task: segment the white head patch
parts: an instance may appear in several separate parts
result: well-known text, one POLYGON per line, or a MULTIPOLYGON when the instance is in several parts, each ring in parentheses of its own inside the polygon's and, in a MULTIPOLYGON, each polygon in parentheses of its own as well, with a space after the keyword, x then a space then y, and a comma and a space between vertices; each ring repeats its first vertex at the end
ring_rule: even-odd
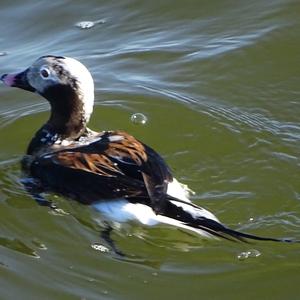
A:
POLYGON ((94 84, 92 76, 86 67, 81 63, 75 59, 67 57, 44 56, 35 61, 29 69, 27 76, 30 85, 35 88, 38 92, 42 94, 44 90, 45 90, 51 86, 62 84, 62 85, 69 84, 68 79, 71 85, 74 80, 76 83, 78 96, 82 102, 86 121, 88 121, 93 110, 94 100, 94 84))
POLYGON ((84 108, 87 120, 88 121, 92 112, 93 112, 94 100, 94 82, 90 72, 88 70, 83 64, 73 58, 65 57, 64 64, 65 69, 77 80, 80 91, 83 97, 82 102, 83 100, 84 108))

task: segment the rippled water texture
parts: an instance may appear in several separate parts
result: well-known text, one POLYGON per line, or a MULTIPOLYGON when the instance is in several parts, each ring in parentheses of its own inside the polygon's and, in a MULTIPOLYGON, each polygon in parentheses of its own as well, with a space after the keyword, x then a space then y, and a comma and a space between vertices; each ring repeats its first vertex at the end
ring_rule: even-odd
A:
MULTIPOLYGON (((300 238, 300 160, 300 83, 300 8, 299 1, 280 0, 240 1, 3 1, 0 5, 0 73, 22 70, 38 57, 47 54, 67 55, 79 59, 90 69, 95 79, 96 93, 96 107, 90 126, 94 129, 125 129, 157 150, 165 157, 176 177, 195 191, 192 201, 213 211, 225 223, 236 229, 267 236, 300 238)), ((170 227, 146 228, 136 224, 122 225, 113 235, 119 247, 128 254, 128 259, 118 259, 100 241, 101 219, 92 209, 53 195, 48 195, 65 213, 52 214, 46 207, 40 207, 24 191, 20 183, 19 162, 31 137, 48 116, 48 104, 39 96, 0 85, 0 92, 0 245, 1 299, 227 299, 299 299, 300 246, 262 242, 248 245, 224 241, 208 242, 170 227)))

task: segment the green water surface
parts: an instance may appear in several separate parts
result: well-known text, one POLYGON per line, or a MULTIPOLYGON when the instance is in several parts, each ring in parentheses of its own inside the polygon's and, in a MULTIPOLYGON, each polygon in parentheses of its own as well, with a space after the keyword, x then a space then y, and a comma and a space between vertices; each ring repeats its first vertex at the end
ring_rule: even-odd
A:
MULTIPOLYGON (((300 77, 300 2, 295 0, 215 1, 79 1, 4 1, 0 2, 0 74, 21 70, 29 66, 39 56, 49 54, 63 55, 77 58, 89 68, 95 80, 96 102, 90 125, 94 130, 122 129, 129 132, 161 153, 168 163, 177 179, 189 185, 196 193, 191 200, 215 213, 223 222, 235 229, 263 236, 300 238, 300 77), (133 113, 142 113, 149 119, 145 125, 135 125, 130 119, 133 113), (81 29, 76 26, 77 21, 99 21, 93 28, 81 29)), ((110 252, 101 251, 100 244, 101 216, 90 208, 54 195, 46 195, 63 209, 66 214, 55 214, 37 204, 21 187, 19 162, 32 136, 48 117, 49 106, 40 96, 0 85, 0 299, 300 299, 300 244, 280 244, 269 242, 243 244, 226 241, 207 241, 168 226, 149 228, 133 223, 123 224, 112 235, 121 250, 129 254, 127 259, 120 259, 110 252)))

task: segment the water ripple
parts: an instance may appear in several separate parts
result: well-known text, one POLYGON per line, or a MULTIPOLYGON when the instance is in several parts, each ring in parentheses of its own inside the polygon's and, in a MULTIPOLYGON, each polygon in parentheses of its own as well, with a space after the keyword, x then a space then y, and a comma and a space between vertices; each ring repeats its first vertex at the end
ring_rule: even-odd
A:
POLYGON ((250 112, 237 107, 228 107, 217 102, 214 104, 211 100, 207 100, 203 97, 198 99, 174 90, 166 89, 167 88, 162 89, 148 85, 147 86, 139 84, 139 87, 152 93, 162 95, 166 97, 186 104, 194 109, 196 109, 201 112, 209 115, 214 118, 219 120, 224 126, 235 132, 240 132, 241 125, 245 125, 253 130, 258 132, 263 131, 267 131, 274 135, 280 135, 281 137, 290 141, 296 142, 300 140, 300 125, 289 122, 278 121, 269 118, 261 113, 250 112), (223 123, 226 121, 232 123, 223 123))
POLYGON ((45 103, 36 103, 34 104, 28 104, 21 107, 14 108, 0 111, 0 128, 3 128, 7 126, 15 121, 20 118, 23 117, 45 111, 49 109, 49 106, 45 103))
POLYGON ((18 239, 10 239, 2 237, 0 237, 0 245, 4 247, 21 253, 27 255, 37 258, 41 258, 40 257, 35 251, 35 250, 25 244, 25 243, 18 239))

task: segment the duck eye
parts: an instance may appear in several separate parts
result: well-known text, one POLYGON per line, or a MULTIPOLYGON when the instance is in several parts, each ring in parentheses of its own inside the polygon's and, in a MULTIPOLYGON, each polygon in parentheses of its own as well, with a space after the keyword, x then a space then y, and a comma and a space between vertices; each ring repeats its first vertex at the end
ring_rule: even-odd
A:
POLYGON ((42 78, 48 78, 50 76, 50 72, 49 69, 45 68, 43 68, 40 70, 40 74, 42 78))

